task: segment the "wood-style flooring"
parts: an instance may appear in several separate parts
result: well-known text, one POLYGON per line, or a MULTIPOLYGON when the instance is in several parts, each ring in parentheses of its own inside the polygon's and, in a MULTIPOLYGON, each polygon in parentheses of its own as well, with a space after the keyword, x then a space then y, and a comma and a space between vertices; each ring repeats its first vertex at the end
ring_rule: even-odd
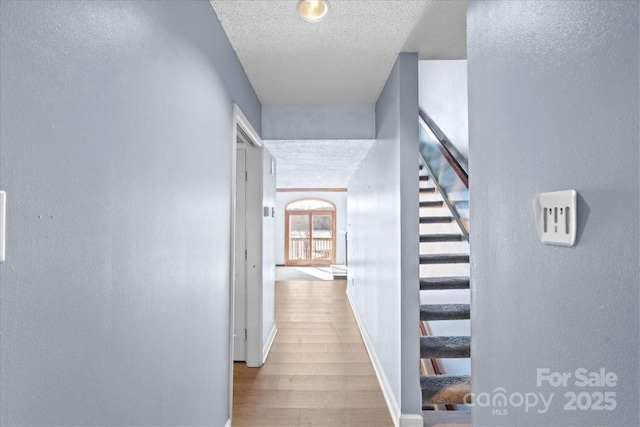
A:
POLYGON ((273 426, 378 427, 389 427, 393 424, 345 293, 346 281, 286 281, 276 283, 276 321, 278 333, 265 365, 261 368, 247 368, 245 364, 237 362, 234 366, 233 426, 269 427, 273 426))

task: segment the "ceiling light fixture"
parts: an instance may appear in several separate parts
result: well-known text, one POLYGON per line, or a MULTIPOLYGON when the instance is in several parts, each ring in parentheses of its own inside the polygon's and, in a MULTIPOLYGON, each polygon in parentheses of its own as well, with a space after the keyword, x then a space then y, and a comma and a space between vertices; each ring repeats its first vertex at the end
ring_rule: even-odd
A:
POLYGON ((327 14, 329 10, 329 5, 327 0, 299 0, 297 4, 297 9, 300 16, 305 20, 309 22, 318 22, 324 19, 327 14))

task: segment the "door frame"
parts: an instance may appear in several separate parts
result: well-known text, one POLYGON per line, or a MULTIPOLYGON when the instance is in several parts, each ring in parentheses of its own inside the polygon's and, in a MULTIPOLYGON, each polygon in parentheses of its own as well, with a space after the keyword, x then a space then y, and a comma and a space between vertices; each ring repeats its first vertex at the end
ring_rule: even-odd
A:
POLYGON ((234 261, 233 294, 234 301, 233 330, 234 345, 233 352, 233 361, 246 361, 246 326, 246 318, 247 262, 245 255, 247 251, 247 221, 246 217, 247 207, 247 192, 246 187, 248 183, 244 178, 247 171, 247 152, 249 148, 245 138, 238 138, 236 145, 236 168, 235 215, 234 261), (241 171, 239 167, 242 160, 243 166, 241 171), (243 193, 241 199, 239 191, 243 193))
POLYGON ((258 367, 263 365, 262 325, 263 321, 263 302, 262 287, 263 257, 262 250, 263 246, 262 213, 263 191, 263 141, 237 104, 233 104, 233 121, 231 145, 232 160, 231 181, 230 249, 229 280, 230 284, 229 291, 229 413, 230 417, 233 410, 233 366, 234 360, 235 284, 236 195, 237 141, 239 137, 238 128, 243 132, 243 138, 248 141, 246 163, 247 173, 245 207, 246 221, 247 271, 245 276, 246 292, 246 327, 247 331, 245 363, 250 367, 258 367))

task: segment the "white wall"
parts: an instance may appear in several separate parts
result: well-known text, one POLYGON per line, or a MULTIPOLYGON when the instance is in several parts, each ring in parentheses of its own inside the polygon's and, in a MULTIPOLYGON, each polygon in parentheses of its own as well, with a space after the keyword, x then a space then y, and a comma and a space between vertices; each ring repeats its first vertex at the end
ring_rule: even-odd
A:
POLYGON ((473 407, 473 426, 639 426, 639 258, 640 188, 639 184, 640 50, 640 4, 636 1, 597 1, 593 2, 469 0, 468 7, 468 47, 471 184, 472 345, 474 393, 490 392, 502 386, 508 394, 534 392, 554 397, 548 412, 509 406, 507 416, 494 415, 491 407, 473 407), (550 246, 539 242, 532 211, 532 198, 539 192, 574 189, 578 192, 578 238, 575 247, 550 246), (618 380, 615 387, 577 387, 575 372, 578 368, 616 373, 618 380), (536 386, 538 368, 572 374, 566 387, 536 386), (615 393, 615 410, 592 410, 587 401, 598 402, 600 393, 615 393), (565 410, 569 392, 582 393, 587 410, 565 410))
POLYGON ((302 192, 286 192, 277 192, 276 197, 276 211, 275 240, 276 244, 275 257, 276 264, 281 265, 285 264, 285 211, 287 204, 293 201, 307 198, 328 200, 336 205, 336 226, 337 230, 336 239, 336 264, 345 264, 345 233, 347 230, 347 192, 324 192, 320 191, 302 192))
POLYGON ((420 87, 419 106, 431 117, 464 157, 468 159, 469 146, 468 127, 467 60, 421 60, 419 64, 419 83, 420 87))
POLYGON ((51 0, 46 2, 0 1, 0 184, 7 193, 7 261, 0 265, 0 425, 224 425, 229 417, 229 318, 233 102, 237 103, 259 133, 262 108, 208 1, 102 1, 76 2, 51 0))
POLYGON ((353 105, 263 105, 262 115, 263 131, 262 137, 266 140, 337 140, 360 139, 371 139, 375 137, 375 109, 373 104, 357 104, 353 105))
POLYGON ((388 383, 390 396, 403 414, 421 414, 421 402, 419 380, 419 290, 418 251, 419 247, 418 186, 418 62, 416 54, 403 53, 399 56, 376 105, 376 141, 350 181, 348 194, 349 248, 348 290, 370 344, 380 363, 380 368, 388 383))

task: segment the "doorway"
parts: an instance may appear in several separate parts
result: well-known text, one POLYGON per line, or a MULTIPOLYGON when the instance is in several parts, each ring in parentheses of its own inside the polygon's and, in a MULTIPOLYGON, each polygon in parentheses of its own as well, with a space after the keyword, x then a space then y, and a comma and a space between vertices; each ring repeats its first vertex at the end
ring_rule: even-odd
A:
POLYGON ((234 198, 232 213, 232 243, 230 309, 230 333, 231 361, 244 361, 249 367, 260 367, 263 362, 263 239, 263 151, 262 140, 238 107, 234 105, 234 130, 233 134, 234 168, 232 191, 234 198))
POLYGON ((334 204, 328 201, 319 199, 304 199, 292 202, 287 205, 285 215, 285 265, 289 266, 304 265, 328 265, 335 264, 336 232, 336 209, 334 204))

